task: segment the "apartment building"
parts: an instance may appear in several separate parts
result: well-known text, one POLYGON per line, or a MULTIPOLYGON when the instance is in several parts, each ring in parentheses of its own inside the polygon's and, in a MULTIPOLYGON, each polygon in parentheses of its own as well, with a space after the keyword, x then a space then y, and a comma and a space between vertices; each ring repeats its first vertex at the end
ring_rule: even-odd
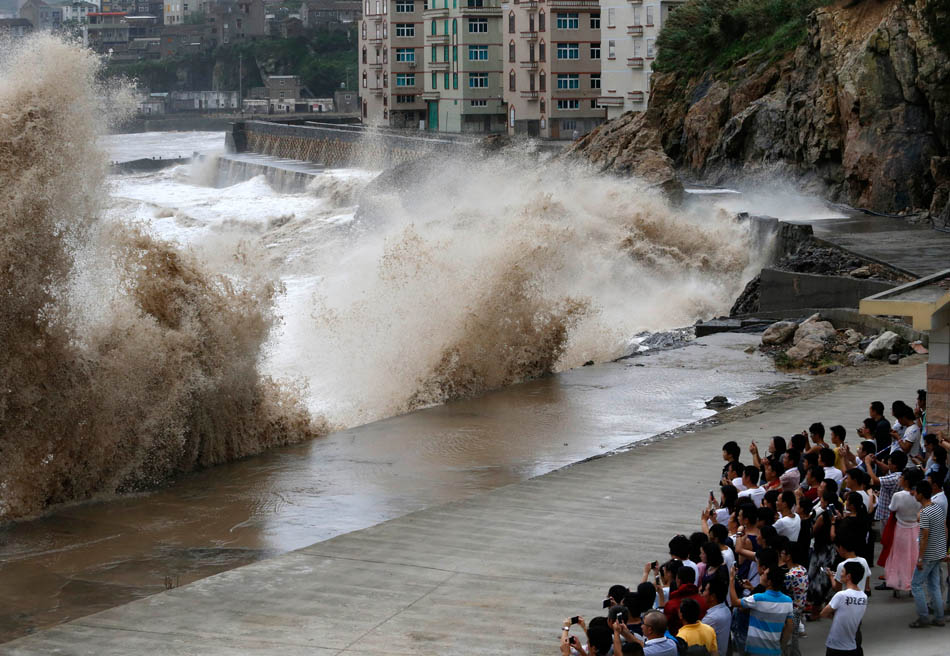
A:
POLYGON ((507 104, 507 129, 510 134, 523 134, 545 138, 564 139, 585 134, 605 120, 605 112, 598 102, 601 92, 601 8, 597 0, 512 0, 503 4, 505 35, 505 97, 507 104))
POLYGON ((365 0, 361 28, 359 71, 362 102, 361 113, 364 124, 447 132, 497 132, 505 130, 505 114, 502 81, 502 10, 498 0, 365 0))
POLYGON ((613 119, 628 111, 644 111, 649 103, 651 69, 656 53, 656 39, 669 13, 686 0, 601 0, 602 26, 602 93, 598 102, 606 108, 608 118, 613 119))

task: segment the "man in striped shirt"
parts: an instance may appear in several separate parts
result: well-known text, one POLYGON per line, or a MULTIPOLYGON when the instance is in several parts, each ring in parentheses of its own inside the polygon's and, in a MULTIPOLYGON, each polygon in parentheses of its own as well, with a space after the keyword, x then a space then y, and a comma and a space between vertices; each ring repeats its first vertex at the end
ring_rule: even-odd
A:
POLYGON ((780 591, 784 588, 785 570, 777 566, 760 569, 760 579, 767 587, 767 591, 739 599, 734 585, 729 586, 731 601, 734 608, 741 608, 749 610, 750 616, 747 640, 745 646, 744 656, 781 656, 783 646, 789 642, 794 628, 793 599, 780 591))
POLYGON ((948 553, 947 542, 946 511, 942 505, 932 503, 931 498, 933 491, 930 481, 926 479, 919 483, 915 489, 915 497, 922 507, 919 514, 919 557, 911 584, 911 588, 919 618, 910 624, 910 628, 920 628, 931 625, 944 626, 944 606, 940 583, 941 571, 940 564, 948 553), (931 623, 927 600, 928 591, 933 602, 934 617, 931 623))

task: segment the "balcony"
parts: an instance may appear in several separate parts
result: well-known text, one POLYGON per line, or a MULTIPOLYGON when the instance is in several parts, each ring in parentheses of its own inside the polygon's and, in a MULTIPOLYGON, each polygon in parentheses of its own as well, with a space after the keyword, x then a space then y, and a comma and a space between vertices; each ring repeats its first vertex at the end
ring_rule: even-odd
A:
POLYGON ((627 28, 627 34, 633 36, 643 36, 643 32, 644 30, 643 25, 628 25, 627 28))
POLYGON ((386 90, 382 87, 374 87, 369 90, 371 91, 372 95, 377 96, 383 96, 386 90))
POLYGON ((631 91, 626 94, 628 99, 635 103, 641 103, 645 101, 645 93, 642 91, 631 91))
POLYGON ((644 59, 641 57, 633 57, 627 59, 627 65, 632 69, 644 69, 644 59))
POLYGON ((521 91, 520 94, 521 98, 526 99, 530 101, 535 101, 539 99, 539 93, 541 92, 534 90, 536 91, 521 91))
POLYGON ((380 60, 376 62, 369 62, 367 65, 368 69, 371 70, 377 71, 382 69, 384 65, 380 60))
POLYGON ((538 0, 523 0, 519 3, 517 3, 521 8, 530 11, 537 10, 539 6, 538 0))
POLYGON ((462 16, 502 16, 502 10, 500 6, 485 6, 479 7, 471 6, 461 7, 460 12, 462 16))
POLYGON ((429 18, 440 18, 449 16, 449 9, 444 7, 435 7, 431 8, 428 8, 423 11, 423 16, 428 19, 429 18))
POLYGON ((617 96, 600 96, 597 100, 598 104, 602 106, 609 106, 622 107, 624 103, 624 98, 617 96))
POLYGON ((599 0, 549 0, 548 5, 551 8, 592 8, 596 9, 599 8, 599 0))
POLYGON ((368 41, 372 44, 379 44, 383 43, 384 39, 382 35, 381 34, 379 35, 373 35, 369 37, 368 41))
POLYGON ((629 4, 638 5, 642 5, 643 1, 644 0, 626 0, 631 3, 629 4))
POLYGON ((539 37, 539 33, 535 30, 529 31, 521 31, 520 33, 522 38, 531 41, 537 41, 539 37))
POLYGON ((426 101, 438 101, 440 98, 440 93, 437 91, 426 91, 421 94, 422 99, 426 101))
POLYGON ((426 68, 430 70, 447 71, 450 67, 450 62, 446 61, 430 61, 426 63, 426 68))
POLYGON ((537 70, 539 67, 539 62, 535 60, 529 61, 521 61, 519 66, 523 69, 531 71, 537 70))
POLYGON ((425 39, 427 43, 434 44, 446 44, 450 43, 451 37, 449 34, 426 34, 425 39))

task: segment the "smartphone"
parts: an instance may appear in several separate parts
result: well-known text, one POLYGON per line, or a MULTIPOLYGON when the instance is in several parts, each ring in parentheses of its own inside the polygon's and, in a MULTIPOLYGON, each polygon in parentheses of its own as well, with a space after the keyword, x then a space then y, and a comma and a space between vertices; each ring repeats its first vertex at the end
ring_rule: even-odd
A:
POLYGON ((579 616, 573 616, 571 619, 570 624, 573 625, 578 624, 579 622, 579 616))
POLYGON ((577 638, 574 636, 570 636, 569 639, 569 643, 573 645, 573 644, 577 644, 577 638))
POLYGON ((612 605, 612 601, 608 598, 603 601, 603 608, 608 608, 612 605))
POLYGON ((658 561, 653 561, 651 564, 651 569, 655 570, 656 569, 658 568, 658 561))

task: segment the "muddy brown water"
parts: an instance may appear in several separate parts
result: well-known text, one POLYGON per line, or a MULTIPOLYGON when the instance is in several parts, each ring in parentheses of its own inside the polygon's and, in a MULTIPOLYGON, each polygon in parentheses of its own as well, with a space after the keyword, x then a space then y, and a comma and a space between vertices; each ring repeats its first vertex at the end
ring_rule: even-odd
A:
POLYGON ((723 333, 700 340, 688 347, 577 370, 504 389, 484 396, 395 417, 185 477, 158 491, 58 508, 41 518, 0 527, 0 642, 179 585, 415 511, 535 476, 713 414, 702 403, 717 393, 745 402, 791 379, 775 372, 767 358, 742 351, 759 337, 723 333))

